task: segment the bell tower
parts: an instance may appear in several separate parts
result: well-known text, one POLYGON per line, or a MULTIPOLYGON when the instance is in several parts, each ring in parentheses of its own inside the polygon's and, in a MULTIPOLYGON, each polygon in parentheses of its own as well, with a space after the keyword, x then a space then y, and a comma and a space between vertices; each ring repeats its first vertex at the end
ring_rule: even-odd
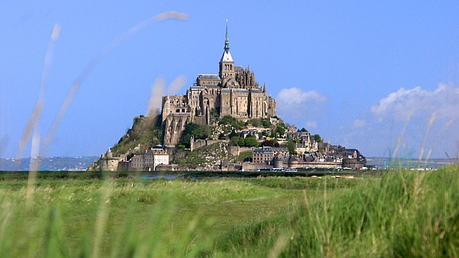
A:
POLYGON ((235 75, 234 68, 234 62, 232 57, 230 53, 229 41, 228 36, 228 19, 226 19, 226 33, 224 50, 223 54, 219 63, 219 77, 222 79, 229 77, 233 77, 233 79, 235 75))

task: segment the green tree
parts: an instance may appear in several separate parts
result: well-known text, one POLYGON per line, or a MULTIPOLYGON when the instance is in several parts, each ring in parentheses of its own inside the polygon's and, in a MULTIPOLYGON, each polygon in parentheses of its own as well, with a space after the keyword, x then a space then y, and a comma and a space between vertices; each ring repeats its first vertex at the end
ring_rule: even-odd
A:
POLYGON ((202 125, 194 123, 190 123, 185 126, 184 135, 193 135, 195 139, 204 139, 210 134, 210 130, 208 126, 206 125, 202 125))
POLYGON ((229 137, 232 138, 236 136, 239 136, 239 133, 236 133, 234 129, 233 129, 230 134, 229 137))
POLYGON ((225 115, 219 122, 220 125, 230 125, 235 129, 239 130, 243 128, 244 123, 242 122, 238 122, 237 119, 229 115, 225 115))
POLYGON ((256 127, 260 127, 262 125, 261 120, 262 119, 257 119, 255 118, 250 120, 249 119, 248 124, 254 125, 252 126, 256 127))
POLYGON ((258 142, 256 138, 254 137, 247 137, 245 140, 245 146, 250 147, 256 147, 258 146, 258 142))
POLYGON ((269 119, 262 119, 262 126, 265 128, 270 128, 272 125, 269 119))
POLYGON ((182 143, 180 144, 184 145, 189 148, 190 146, 191 139, 191 135, 189 134, 187 134, 183 139, 182 143))
POLYGON ((283 124, 279 124, 276 129, 276 133, 277 133, 281 136, 283 136, 285 133, 285 126, 283 124))
POLYGON ((239 136, 235 136, 231 137, 229 144, 230 146, 234 146, 238 145, 240 138, 239 136))
POLYGON ((239 138, 237 146, 238 144, 240 147, 245 146, 245 139, 243 138, 239 138))
POLYGON ((288 149, 290 154, 297 154, 296 148, 296 144, 293 140, 289 140, 287 146, 288 149))
POLYGON ((213 122, 212 123, 216 121, 218 121, 219 117, 220 117, 219 114, 219 110, 218 110, 214 108, 210 110, 211 121, 212 120, 213 122))
POLYGON ((319 134, 315 134, 314 136, 314 140, 317 142, 322 142, 323 140, 319 134))

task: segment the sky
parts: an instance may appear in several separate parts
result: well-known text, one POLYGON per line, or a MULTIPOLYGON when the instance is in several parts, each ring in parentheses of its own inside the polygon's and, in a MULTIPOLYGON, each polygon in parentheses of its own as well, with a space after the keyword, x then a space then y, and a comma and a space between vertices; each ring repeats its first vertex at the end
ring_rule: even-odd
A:
POLYGON ((268 93, 276 99, 278 116, 285 122, 319 135, 330 144, 359 149, 364 156, 457 158, 459 148, 459 1, 289 1, 261 4, 257 1, 82 1, 1 1, 0 7, 0 157, 61 156, 98 156, 114 145, 132 124, 134 116, 147 114, 153 85, 159 81, 171 86, 162 93, 184 94, 200 73, 218 73, 218 64, 224 48, 226 19, 228 19, 230 50, 235 63, 253 71, 259 84, 266 84, 268 93))

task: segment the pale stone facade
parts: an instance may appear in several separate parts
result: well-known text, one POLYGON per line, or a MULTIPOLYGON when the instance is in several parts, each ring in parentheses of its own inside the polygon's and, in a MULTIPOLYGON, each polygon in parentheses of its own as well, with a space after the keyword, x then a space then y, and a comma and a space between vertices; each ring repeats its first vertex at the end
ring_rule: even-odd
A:
POLYGON ((239 66, 235 66, 234 62, 229 50, 228 34, 226 34, 224 51, 219 63, 219 74, 201 74, 197 77, 195 85, 190 87, 187 91, 185 95, 173 96, 164 96, 162 102, 162 120, 164 128, 164 144, 171 145, 178 143, 185 126, 187 124, 191 122, 205 124, 209 124, 212 111, 217 112, 220 118, 226 115, 230 115, 240 120, 246 120, 256 118, 268 118, 276 116, 276 102, 272 97, 267 95, 266 84, 262 89, 256 81, 254 73, 248 67, 246 70, 239 66))
POLYGON ((169 156, 165 150, 161 148, 152 148, 144 155, 145 157, 145 169, 155 171, 157 166, 160 165, 169 165, 169 156))
POLYGON ((144 155, 134 155, 129 161, 129 170, 144 170, 145 164, 145 160, 144 155))

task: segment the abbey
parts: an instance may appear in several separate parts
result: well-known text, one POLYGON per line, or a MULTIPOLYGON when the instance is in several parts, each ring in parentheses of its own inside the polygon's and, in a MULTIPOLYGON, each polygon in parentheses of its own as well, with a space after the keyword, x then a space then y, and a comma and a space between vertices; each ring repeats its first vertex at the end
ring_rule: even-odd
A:
POLYGON ((228 27, 226 27, 226 33, 224 51, 219 63, 219 74, 200 74, 197 78, 195 84, 188 89, 185 95, 171 96, 164 96, 162 100, 162 123, 164 131, 164 145, 170 145, 177 144, 179 141, 186 124, 190 123, 211 124, 211 114, 217 114, 221 118, 226 115, 230 115, 239 120, 245 121, 250 119, 259 118, 268 118, 276 115, 276 102, 272 97, 267 95, 266 84, 262 89, 255 79, 254 73, 250 71, 250 68, 245 69, 241 66, 235 66, 230 51, 228 35, 228 27))

